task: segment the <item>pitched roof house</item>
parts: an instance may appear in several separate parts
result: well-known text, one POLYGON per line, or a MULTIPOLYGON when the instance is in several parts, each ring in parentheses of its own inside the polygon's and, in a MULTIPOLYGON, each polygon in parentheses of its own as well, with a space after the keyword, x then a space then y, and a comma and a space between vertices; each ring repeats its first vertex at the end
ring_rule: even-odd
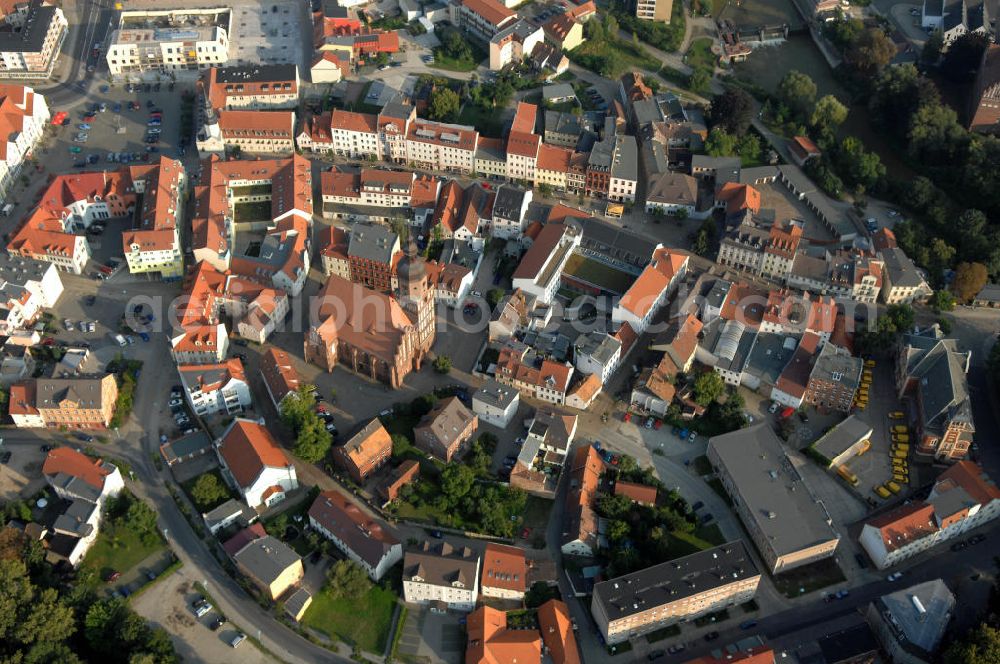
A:
POLYGON ((238 418, 232 422, 216 443, 216 449, 223 473, 228 482, 237 489, 250 508, 260 511, 284 499, 287 493, 298 488, 296 471, 290 460, 264 425, 252 420, 238 418))
POLYGON ((333 542, 342 553, 362 567, 375 582, 379 581, 390 568, 402 559, 402 547, 398 539, 388 531, 382 523, 367 514, 356 504, 340 492, 330 490, 320 493, 309 510, 309 522, 315 529, 333 542))

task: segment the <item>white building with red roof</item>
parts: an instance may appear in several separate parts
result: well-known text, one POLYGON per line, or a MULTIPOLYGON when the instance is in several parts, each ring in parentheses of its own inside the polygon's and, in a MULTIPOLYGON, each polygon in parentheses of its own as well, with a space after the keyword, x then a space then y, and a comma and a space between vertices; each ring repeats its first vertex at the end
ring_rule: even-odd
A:
POLYGON ((288 353, 276 347, 271 347, 263 356, 260 362, 260 373, 269 396, 277 411, 281 413, 281 406, 286 398, 295 394, 302 383, 298 372, 295 368, 288 353))
POLYGON ((941 473, 926 500, 909 503, 867 521, 861 531, 859 542, 879 569, 893 566, 941 543, 958 537, 1000 516, 1000 487, 979 465, 970 461, 961 461, 941 473))
POLYGON ((182 365, 177 368, 189 404, 199 417, 217 413, 230 414, 240 412, 251 405, 252 398, 242 362, 237 358, 232 358, 224 362, 216 364, 194 365, 182 365))
POLYGON ((105 498, 117 496, 124 488, 122 475, 116 466, 106 461, 89 457, 69 447, 58 447, 48 452, 42 470, 48 484, 59 497, 68 500, 82 499, 95 504, 101 504, 105 498))
POLYGON ((299 486, 294 465, 264 425, 252 420, 237 418, 215 443, 217 453, 225 479, 237 490, 250 508, 260 511, 284 499, 287 493, 295 490, 299 486))
POLYGON ((519 101, 510 131, 507 138, 506 150, 507 166, 507 178, 516 181, 520 180, 535 183, 538 155, 542 137, 535 133, 538 106, 519 101))
POLYGON ((0 197, 5 198, 11 186, 18 176, 26 156, 30 154, 41 139, 46 124, 49 120, 50 113, 44 97, 29 87, 18 85, 0 85, 0 145, 0 197))
POLYGON ((549 304, 559 287, 562 271, 573 252, 582 243, 582 232, 578 226, 574 224, 549 223, 542 228, 529 250, 525 254, 512 276, 512 286, 515 290, 520 289, 525 295, 534 297, 540 304, 549 304))
POLYGON ((642 334, 686 274, 690 257, 660 246, 654 252, 650 262, 632 285, 621 298, 612 313, 612 320, 616 323, 628 323, 637 334, 642 334))
POLYGON ((461 0, 450 6, 452 23, 482 39, 488 41, 501 30, 517 21, 517 13, 497 0, 461 0))
POLYGON ((171 338, 171 354, 176 364, 214 364, 224 362, 229 345, 228 335, 224 324, 219 323, 201 325, 197 324, 185 327, 171 338))
POLYGON ((419 168, 468 174, 475 172, 476 151, 480 133, 470 126, 435 122, 418 119, 408 124, 406 136, 406 160, 419 168))
POLYGON ((382 158, 377 119, 376 115, 335 109, 330 116, 330 135, 332 150, 335 155, 353 158, 362 158, 373 156, 377 159, 382 158))

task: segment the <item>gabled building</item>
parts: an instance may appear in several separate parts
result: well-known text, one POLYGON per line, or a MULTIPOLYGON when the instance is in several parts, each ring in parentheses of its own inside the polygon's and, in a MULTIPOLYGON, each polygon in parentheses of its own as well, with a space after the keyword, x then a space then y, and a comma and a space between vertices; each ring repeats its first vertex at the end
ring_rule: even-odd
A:
POLYGON ((286 399, 291 398, 297 398, 296 394, 301 384, 300 376, 287 352, 277 347, 270 347, 261 358, 259 372, 272 403, 279 414, 286 399))
POLYGON ((250 541, 237 551, 232 557, 237 569, 256 586, 269 600, 276 601, 302 580, 304 573, 301 557, 288 545, 274 537, 267 535, 250 541))
POLYGON ((345 555, 364 569, 373 581, 378 582, 388 570, 402 559, 403 554, 400 542, 380 522, 369 516, 357 505, 340 492, 331 490, 320 493, 309 510, 309 524, 328 539, 345 555))
POLYGON ((483 597, 494 597, 504 599, 522 599, 528 587, 527 580, 528 567, 523 549, 517 547, 488 542, 483 553, 480 591, 483 597))
POLYGON ((474 609, 479 593, 480 557, 469 547, 456 548, 446 542, 435 545, 425 541, 420 549, 405 552, 403 564, 403 593, 405 602, 424 605, 440 603, 452 610, 468 612, 474 609))
POLYGON ((495 378, 499 383, 513 387, 526 396, 558 404, 564 404, 574 369, 572 365, 564 364, 548 359, 537 358, 533 351, 522 345, 509 345, 501 349, 496 368, 495 378))
POLYGON ((580 664, 581 660, 580 653, 575 636, 576 625, 571 616, 567 605, 559 599, 552 599, 539 606, 537 614, 539 627, 544 645, 553 664, 580 664))
POLYGON ((114 375, 106 374, 102 376, 89 376, 34 379, 34 391, 35 401, 33 405, 45 426, 49 428, 88 429, 108 429, 113 414, 118 394, 118 387, 114 375))
POLYGON ((210 67, 202 78, 203 91, 207 96, 213 109, 276 109, 297 107, 299 98, 299 77, 297 64, 255 64, 246 66, 224 67, 210 67))
POLYGON ((579 227, 574 224, 549 223, 543 227, 531 247, 525 254, 512 276, 513 289, 519 289, 527 296, 534 297, 539 304, 549 304, 558 289, 562 271, 573 252, 580 244, 583 237, 579 227))
POLYGON ((379 419, 374 418, 358 432, 342 445, 337 446, 334 450, 334 459, 338 466, 347 472, 356 483, 363 483, 372 474, 378 471, 391 457, 392 443, 390 436, 379 419))
POLYGON ((237 358, 232 358, 222 363, 206 365, 180 365, 178 370, 188 403, 197 416, 204 416, 218 413, 229 414, 241 412, 252 404, 252 396, 242 362, 237 358))
POLYGON ((229 340, 224 324, 220 323, 213 324, 195 324, 189 325, 176 332, 171 339, 171 354, 175 363, 179 365, 189 364, 202 365, 223 363, 226 357, 229 346, 229 340))
POLYGON ((637 334, 642 334, 667 300, 673 293, 687 272, 689 257, 658 246, 650 262, 617 303, 612 313, 612 320, 616 323, 628 323, 637 334))
POLYGON ((570 478, 566 496, 566 504, 563 517, 563 529, 561 537, 561 552, 565 555, 591 556, 597 551, 598 537, 598 517, 594 508, 601 475, 605 469, 598 452, 590 445, 578 447, 573 455, 570 467, 570 478))
POLYGON ((543 30, 525 19, 520 19, 508 25, 492 36, 489 41, 489 68, 494 71, 498 71, 513 63, 519 63, 533 51, 536 45, 542 42, 544 37, 543 30))
POLYGON ((414 443, 419 449, 448 463, 457 456, 461 456, 478 428, 478 416, 469 411, 457 397, 449 397, 440 401, 425 415, 414 429, 414 443))
POLYGON ((299 487, 295 469, 290 460, 264 425, 252 420, 237 418, 229 426, 215 444, 223 475, 227 482, 236 489, 250 508, 261 511, 283 500, 288 492, 293 491, 299 487))
POLYGON ((942 579, 938 578, 884 595, 869 603, 865 612, 865 617, 883 651, 887 654, 890 661, 908 664, 921 664, 936 661, 945 635, 956 609, 956 598, 942 579))
MULTIPOLYGON (((20 175, 25 159, 30 156, 42 138, 45 127, 50 118, 50 112, 44 97, 29 87, 17 85, 0 85, 0 145, 0 197, 6 200, 11 187, 20 175)), ((11 33, 0 32, 0 70, 6 79, 10 75, 12 68, 3 44, 11 33)), ((60 9, 50 6, 49 9, 62 14, 60 9)), ((30 33, 35 26, 29 26, 25 29, 30 33)))
POLYGON ((501 662, 508 662, 520 664, 540 664, 542 660, 542 641, 538 632, 524 629, 507 629, 507 612, 483 605, 468 616, 466 628, 468 641, 464 660, 466 664, 493 664, 501 662))

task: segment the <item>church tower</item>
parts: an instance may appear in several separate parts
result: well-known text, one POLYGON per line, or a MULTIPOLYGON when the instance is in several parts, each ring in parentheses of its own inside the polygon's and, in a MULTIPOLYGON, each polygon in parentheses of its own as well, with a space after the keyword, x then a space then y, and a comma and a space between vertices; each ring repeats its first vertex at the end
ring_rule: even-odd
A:
POLYGON ((400 262, 397 269, 400 301, 404 309, 414 321, 417 332, 417 351, 415 359, 418 366, 423 355, 431 349, 435 336, 435 317, 434 290, 429 281, 425 261, 417 255, 415 244, 411 241, 408 246, 406 255, 400 262))

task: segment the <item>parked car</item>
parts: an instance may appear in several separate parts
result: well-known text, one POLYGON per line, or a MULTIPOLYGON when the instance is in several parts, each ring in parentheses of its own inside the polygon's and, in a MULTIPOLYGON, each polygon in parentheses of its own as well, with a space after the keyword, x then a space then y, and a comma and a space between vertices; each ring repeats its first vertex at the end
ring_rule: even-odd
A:
POLYGON ((896 581, 901 578, 903 576, 902 572, 895 572, 890 574, 886 577, 888 581, 892 582, 896 581))
POLYGON ((704 639, 707 643, 715 640, 719 638, 719 633, 716 631, 712 631, 704 635, 704 639))
POLYGON ((74 437, 84 442, 94 442, 94 437, 88 434, 81 432, 74 432, 74 437))
POLYGON ((986 539, 986 534, 976 534, 969 538, 967 541, 969 545, 974 545, 978 544, 982 542, 986 539))
POLYGON ((199 605, 195 607, 195 614, 197 618, 201 618, 208 614, 212 610, 212 606, 206 602, 206 603, 199 605))
POLYGON ((757 620, 748 620, 743 622, 739 624, 740 629, 745 630, 749 630, 757 625, 757 620))

